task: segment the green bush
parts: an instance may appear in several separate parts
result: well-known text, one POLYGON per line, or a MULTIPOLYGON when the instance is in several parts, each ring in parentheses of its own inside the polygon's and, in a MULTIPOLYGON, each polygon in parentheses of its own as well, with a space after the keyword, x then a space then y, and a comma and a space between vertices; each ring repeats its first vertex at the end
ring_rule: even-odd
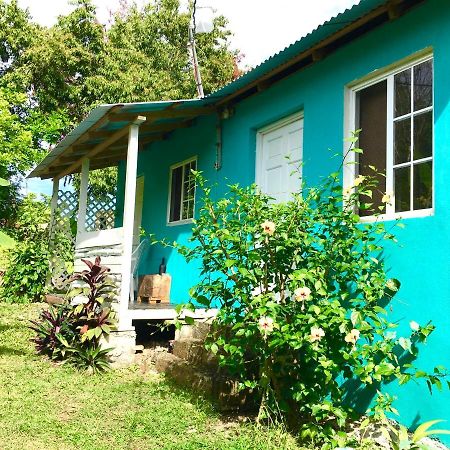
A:
POLYGON ((28 241, 18 243, 10 252, 8 267, 3 278, 3 282, 0 291, 0 297, 5 301, 9 303, 25 303, 33 301, 42 301, 45 293, 45 286, 49 271, 49 254, 48 243, 42 240, 28 241))
POLYGON ((374 208, 371 204, 360 204, 360 198, 369 196, 376 187, 375 177, 359 177, 351 190, 343 192, 337 171, 330 175, 321 185, 294 195, 292 201, 276 204, 254 186, 245 189, 234 184, 224 198, 213 201, 211 189, 197 172, 197 182, 202 192, 202 203, 195 222, 190 246, 173 245, 190 261, 201 262, 202 281, 190 291, 193 299, 189 307, 220 307, 208 346, 219 358, 220 363, 240 379, 242 387, 254 389, 260 396, 259 418, 269 417, 283 421, 311 442, 325 442, 323 448, 330 448, 346 439, 344 431, 355 410, 345 400, 349 385, 369 388, 378 393, 374 408, 368 410, 368 414, 380 417, 387 411, 393 411, 392 398, 380 392, 380 387, 396 379, 401 385, 412 379, 424 378, 429 384, 440 388, 445 371, 440 369, 431 375, 415 369, 411 362, 418 352, 417 343, 424 342, 434 328, 430 323, 421 325, 412 322, 410 335, 396 337, 394 330, 398 325, 391 322, 385 308, 399 289, 400 283, 386 274, 382 243, 396 239, 383 223, 361 223, 357 208, 374 208))
POLYGON ((15 228, 11 231, 18 243, 9 253, 7 268, 0 291, 0 297, 4 300, 11 303, 24 303, 32 301, 41 301, 45 293, 45 287, 49 274, 49 260, 50 256, 49 245, 48 226, 50 219, 50 210, 47 198, 39 202, 35 195, 31 194, 23 199, 19 207, 18 217, 15 228))

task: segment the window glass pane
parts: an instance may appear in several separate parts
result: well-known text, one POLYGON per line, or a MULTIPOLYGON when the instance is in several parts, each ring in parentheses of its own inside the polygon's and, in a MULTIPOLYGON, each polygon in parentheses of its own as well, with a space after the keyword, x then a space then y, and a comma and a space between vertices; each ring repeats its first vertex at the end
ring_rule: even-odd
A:
POLYGON ((433 73, 432 60, 420 64, 414 67, 414 110, 416 111, 428 107, 432 105, 432 94, 433 88, 432 83, 433 73))
POLYGON ((414 198, 413 196, 414 208, 415 210, 420 209, 426 209, 432 207, 432 162, 431 161, 415 165, 414 166, 414 198))
POLYGON ((408 118, 400 120, 401 121, 394 122, 394 164, 398 164, 410 161, 411 155, 411 120, 409 116, 408 118))
POLYGON ((180 220, 181 206, 181 201, 182 179, 182 173, 183 167, 182 166, 172 169, 171 190, 170 210, 169 219, 170 222, 180 220))
POLYGON ((189 219, 193 218, 194 207, 195 193, 195 181, 193 175, 191 171, 196 169, 196 161, 191 161, 184 166, 184 175, 183 196, 182 219, 189 219))
POLYGON ((395 199, 395 212, 410 211, 410 173, 411 171, 410 166, 399 168, 394 170, 395 199))
POLYGON ((432 110, 426 113, 420 114, 414 117, 414 160, 432 156, 432 110))
POLYGON ((394 76, 395 90, 395 117, 398 117, 407 114, 411 112, 411 69, 408 69, 394 76))
MULTIPOLYGON (((373 166, 384 175, 386 171, 386 143, 387 121, 387 82, 383 81, 358 92, 357 97, 358 110, 356 119, 357 127, 362 130, 359 136, 359 145, 363 150, 363 154, 359 155, 359 174, 365 176, 375 176, 374 171, 368 167, 373 166)), ((379 212, 379 208, 382 204, 381 200, 386 190, 386 179, 382 174, 376 177, 379 183, 378 188, 374 190, 372 198, 361 198, 361 202, 368 203, 373 203, 373 209, 369 210, 362 210, 358 213, 362 216, 370 216, 375 212, 379 212)))

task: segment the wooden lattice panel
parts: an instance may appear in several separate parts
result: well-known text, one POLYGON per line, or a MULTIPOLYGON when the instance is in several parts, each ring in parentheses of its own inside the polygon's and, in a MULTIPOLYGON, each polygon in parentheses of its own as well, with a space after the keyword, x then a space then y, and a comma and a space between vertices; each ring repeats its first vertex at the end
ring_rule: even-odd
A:
POLYGON ((57 207, 53 214, 50 232, 50 247, 51 251, 50 266, 50 278, 49 282, 54 289, 61 290, 66 290, 69 279, 73 272, 73 254, 75 247, 75 226, 78 208, 78 195, 74 192, 63 190, 58 191, 57 207))
POLYGON ((116 197, 112 195, 108 195, 107 197, 100 199, 93 197, 91 194, 88 199, 88 204, 86 214, 86 231, 94 231, 110 229, 114 228, 116 203, 116 197))

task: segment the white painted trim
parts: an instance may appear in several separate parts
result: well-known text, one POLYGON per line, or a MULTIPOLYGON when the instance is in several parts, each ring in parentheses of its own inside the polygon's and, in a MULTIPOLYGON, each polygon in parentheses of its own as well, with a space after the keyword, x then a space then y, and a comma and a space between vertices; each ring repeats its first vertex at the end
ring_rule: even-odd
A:
MULTIPOLYGON (((175 221, 170 221, 171 194, 172 186, 172 180, 173 170, 177 168, 185 165, 194 161, 196 162, 196 170, 198 170, 198 159, 197 155, 196 155, 181 162, 174 164, 169 167, 169 174, 168 197, 167 207, 166 222, 166 226, 173 226, 189 224, 193 223, 193 218, 187 219, 183 219, 175 221)), ((183 204, 184 173, 184 170, 183 173, 182 185, 181 194, 181 199, 180 208, 182 208, 183 204)), ((196 188, 194 191, 194 203, 193 214, 195 218, 196 204, 196 188)))
POLYGON ((392 195, 392 202, 386 205, 386 217, 395 217, 395 211, 394 185, 393 166, 394 156, 394 128, 393 124, 394 112, 394 77, 391 73, 387 79, 387 113, 386 118, 387 122, 386 133, 386 192, 392 195))
POLYGON ((197 320, 203 320, 213 318, 217 315, 219 309, 197 309, 193 312, 189 310, 183 310, 179 316, 176 312, 174 308, 158 308, 152 309, 148 309, 137 309, 129 310, 129 316, 131 320, 173 320, 177 318, 181 319, 181 320, 187 316, 197 320))
POLYGON ((258 129, 257 132, 259 134, 266 134, 276 130, 292 123, 298 120, 303 119, 304 119, 304 112, 303 110, 285 117, 258 129))
POLYGON ((121 226, 121 228, 117 228, 102 230, 88 232, 78 233, 76 241, 76 249, 80 249, 97 247, 101 247, 115 245, 123 243, 124 234, 124 230, 121 226))
POLYGON ((128 313, 128 307, 130 291, 131 275, 131 262, 133 247, 133 236, 135 205, 136 183, 137 174, 139 127, 140 123, 132 123, 129 127, 126 170, 125 191, 123 221, 123 254, 121 286, 121 290, 119 300, 119 322, 118 327, 119 331, 131 328, 131 320, 128 313))
MULTIPOLYGON (((263 165, 262 150, 263 144, 263 140, 265 135, 284 127, 289 125, 295 122, 300 120, 304 120, 304 111, 300 111, 268 125, 257 130, 256 135, 256 144, 255 167, 255 184, 261 187, 263 165)), ((301 159, 303 162, 303 147, 302 152, 301 159)), ((300 178, 302 178, 302 173, 300 173, 300 178)), ((304 127, 302 132, 304 134, 304 127)), ((301 166, 299 170, 302 170, 301 166)))
POLYGON ((433 58, 433 48, 428 47, 391 64, 382 68, 376 70, 362 77, 347 84, 346 88, 353 90, 360 90, 366 87, 376 84, 391 75, 394 75, 401 72, 411 66, 419 64, 433 58))
MULTIPOLYGON (((194 223, 194 219, 183 219, 185 220, 181 220, 172 222, 167 222, 166 225, 167 226, 169 227, 181 225, 192 224, 194 223)), ((195 204, 194 207, 195 209, 195 204)))
POLYGON ((89 171, 90 161, 87 157, 82 160, 81 171, 80 189, 79 196, 79 204, 77 224, 77 234, 85 231, 86 227, 87 198, 88 187, 89 183, 89 171))
MULTIPOLYGON (((392 202, 386 206, 386 214, 378 216, 361 217, 361 222, 389 221, 390 220, 425 217, 434 215, 435 203, 435 187, 434 136, 434 110, 435 106, 434 85, 434 56, 431 48, 427 48, 382 69, 375 71, 359 80, 350 83, 344 87, 344 131, 346 139, 357 128, 355 123, 356 99, 357 92, 385 80, 387 81, 387 105, 386 180, 386 191, 392 195, 392 202), (433 182, 432 193, 432 208, 395 213, 394 182, 393 172, 394 144, 393 127, 394 121, 400 118, 394 118, 394 79, 395 75, 407 69, 429 60, 433 61, 433 93, 432 106, 419 111, 413 111, 413 105, 410 113, 403 117, 412 116, 431 110, 433 115, 432 146, 432 154, 430 158, 432 162, 432 178, 433 182)), ((357 155, 353 152, 348 152, 348 143, 344 143, 344 153, 345 157, 343 175, 343 188, 351 188, 356 175, 356 161, 357 155)), ((411 207, 413 207, 413 183, 411 179, 411 207)), ((421 161, 412 161, 405 165, 413 165, 421 161)), ((412 91, 411 98, 412 103, 414 98, 412 91)), ((411 81, 413 86, 413 78, 411 81)))
POLYGON ((370 223, 384 221, 390 221, 406 219, 412 218, 416 218, 429 217, 434 215, 434 208, 425 209, 412 211, 401 212, 392 214, 385 214, 378 216, 372 216, 360 217, 360 221, 363 223, 370 223))

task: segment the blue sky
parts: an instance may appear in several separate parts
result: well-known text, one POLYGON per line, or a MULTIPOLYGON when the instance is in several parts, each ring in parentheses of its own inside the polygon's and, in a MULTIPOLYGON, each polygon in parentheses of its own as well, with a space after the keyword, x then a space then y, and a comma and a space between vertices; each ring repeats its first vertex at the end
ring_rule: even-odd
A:
POLYGON ((24 183, 23 190, 27 193, 32 193, 50 195, 52 194, 52 180, 41 180, 38 178, 32 178, 34 179, 29 179, 24 183))

